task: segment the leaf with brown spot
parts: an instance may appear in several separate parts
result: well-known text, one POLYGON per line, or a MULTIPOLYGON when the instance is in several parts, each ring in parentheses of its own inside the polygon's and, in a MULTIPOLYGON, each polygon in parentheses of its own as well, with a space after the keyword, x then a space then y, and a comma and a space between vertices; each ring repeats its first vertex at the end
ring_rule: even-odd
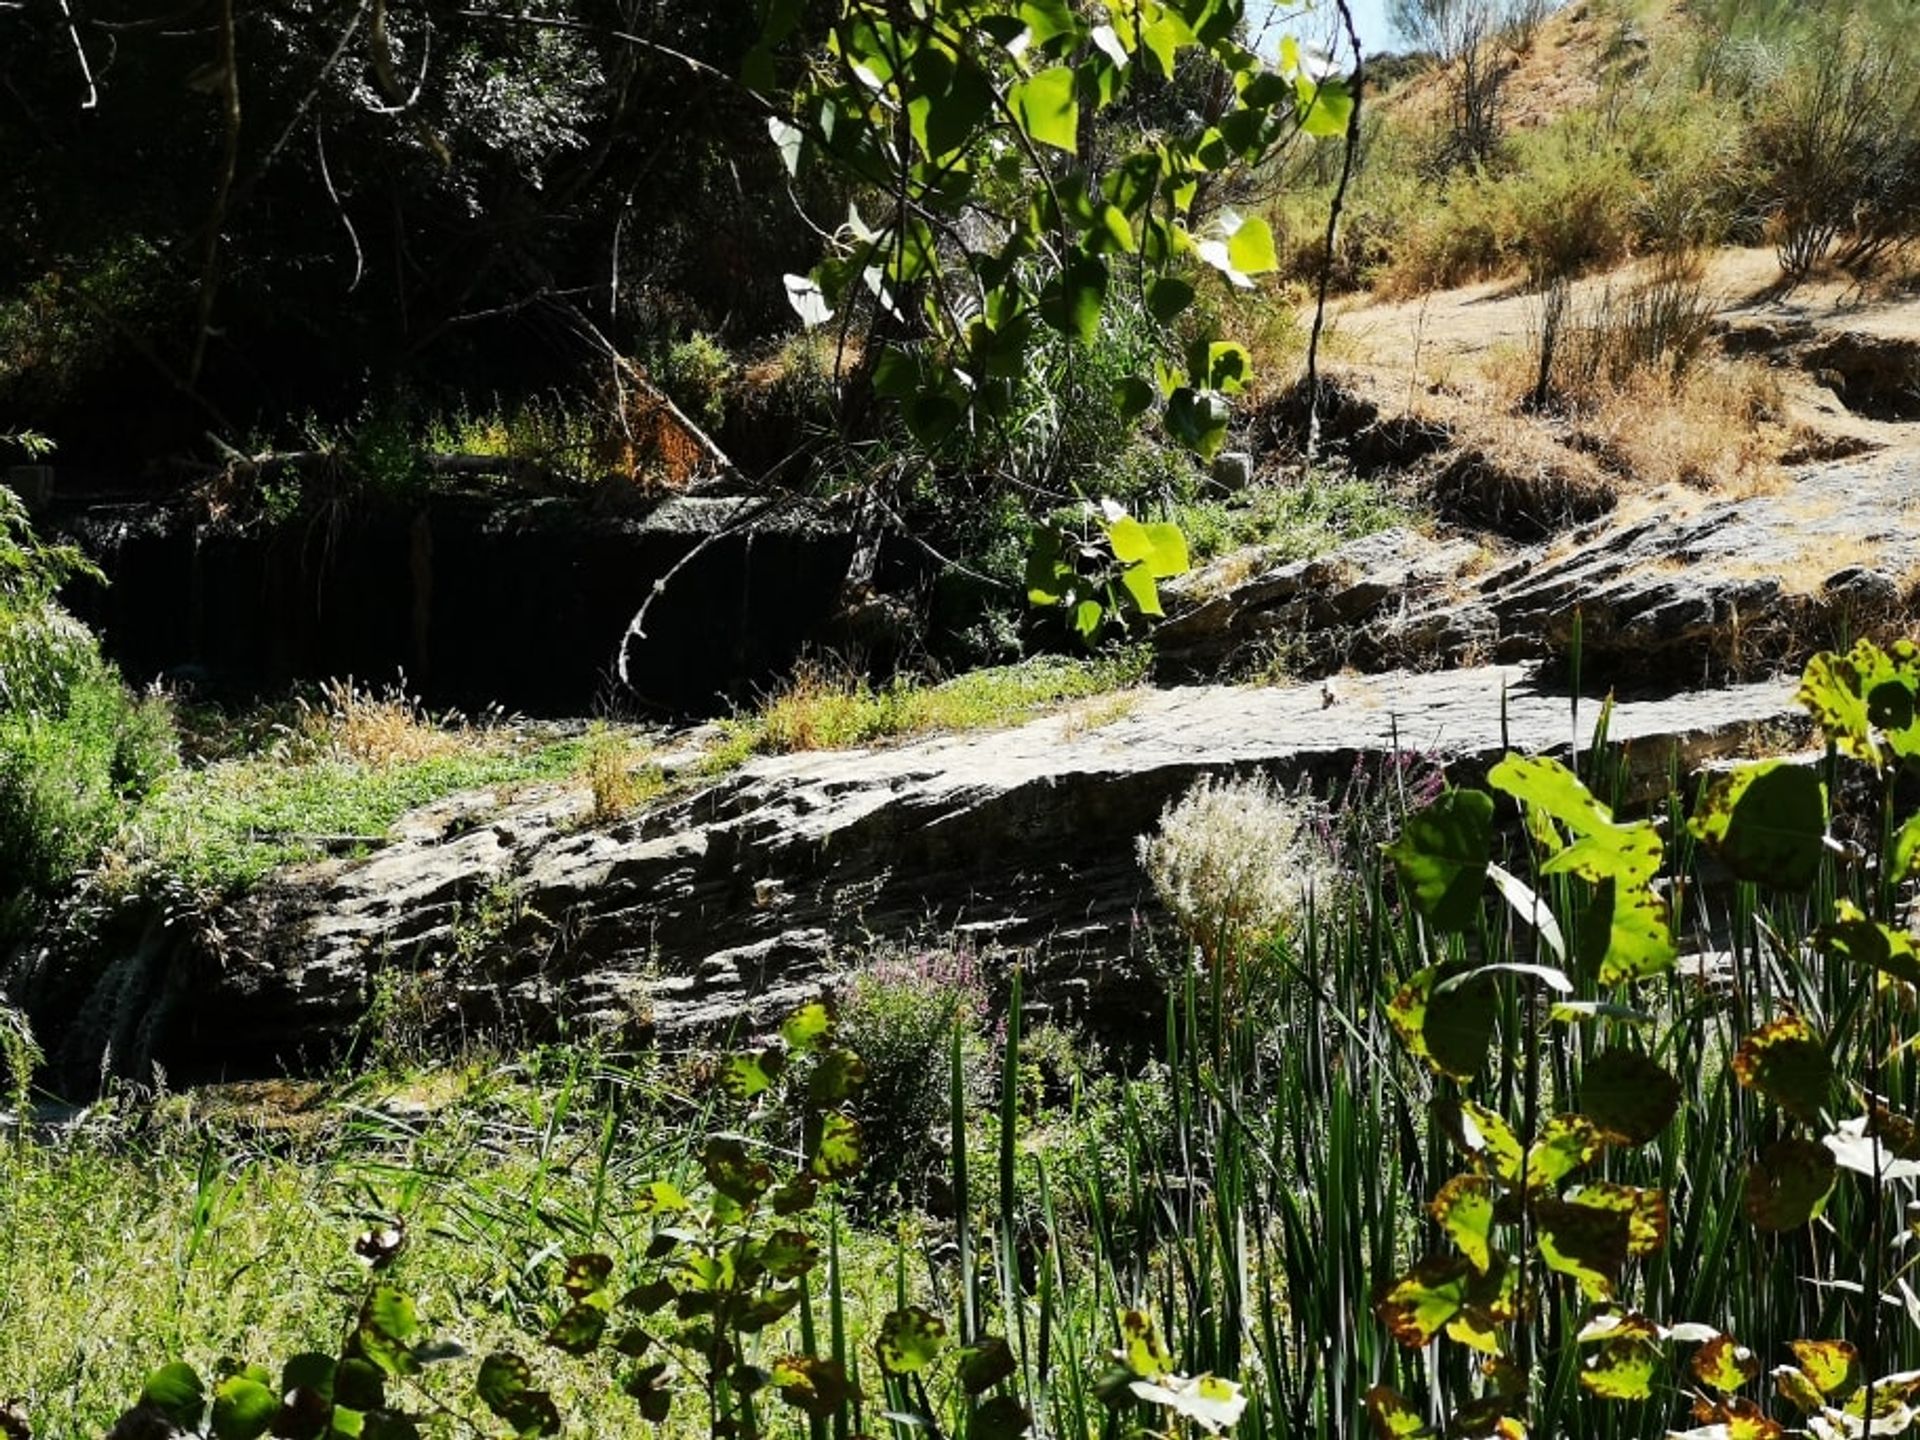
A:
POLYGON ((1430 1342, 1465 1305, 1471 1264, 1462 1257, 1428 1259, 1388 1285, 1375 1303, 1374 1312, 1398 1342, 1408 1348, 1421 1348, 1430 1342))
POLYGON ((1653 1378, 1660 1364, 1661 1354, 1658 1345, 1636 1334, 1604 1342, 1593 1355, 1586 1357, 1578 1374, 1580 1387, 1604 1400, 1645 1400, 1651 1396, 1653 1378))
POLYGON ((1411 1402, 1390 1386, 1376 1385, 1366 1392, 1366 1403, 1371 1427, 1378 1440, 1418 1440, 1422 1437, 1431 1436, 1434 1432, 1411 1402))
POLYGON ((1759 1358, 1750 1350, 1729 1336, 1722 1334, 1707 1342, 1696 1351, 1690 1362, 1691 1373, 1699 1382, 1722 1392, 1735 1391, 1758 1376, 1761 1366, 1759 1358))
POLYGON ((1632 1050, 1616 1047, 1588 1061, 1580 1078, 1580 1107, 1609 1142, 1633 1146, 1645 1144, 1657 1137, 1671 1121, 1678 1107, 1682 1089, 1677 1080, 1651 1058, 1632 1050))
POLYGON ((1597 1156, 1603 1147, 1601 1132, 1585 1115, 1566 1113, 1549 1117, 1527 1154, 1526 1178, 1528 1192, 1532 1194, 1551 1189, 1597 1156))
POLYGON ((1818 1388, 1803 1372, 1792 1366, 1781 1365, 1771 1372, 1777 1393, 1805 1414, 1811 1414, 1822 1408, 1824 1400, 1818 1388))
POLYGON ((1789 1014, 1777 1018, 1744 1037, 1731 1062, 1739 1083, 1767 1095, 1798 1118, 1811 1123, 1817 1122, 1821 1108, 1829 1098, 1833 1077, 1832 1061, 1814 1028, 1801 1016, 1789 1014))
POLYGON ((1535 1206, 1537 1247, 1548 1268, 1573 1278, 1587 1298, 1597 1301, 1611 1299, 1627 1255, 1630 1230, 1629 1217, 1622 1212, 1545 1198, 1535 1206))
POLYGON ((1451 1177, 1431 1203, 1430 1210, 1434 1218, 1479 1272, 1485 1272, 1491 1261, 1490 1235, 1494 1219, 1493 1183, 1484 1176, 1464 1174, 1451 1177))
POLYGON ((1833 1155, 1822 1145, 1797 1136, 1772 1143, 1748 1169, 1742 1203, 1743 1214, 1760 1230, 1779 1232, 1799 1228, 1820 1212, 1835 1182, 1837 1170, 1833 1155))
POLYGON ((1628 1255, 1647 1256, 1658 1252, 1667 1242, 1670 1229, 1669 1205, 1665 1191, 1656 1187, 1636 1187, 1606 1182, 1585 1185, 1572 1199, 1575 1203, 1626 1215, 1628 1223, 1628 1255))
POLYGON ((1797 1361, 1799 1370, 1824 1397, 1851 1393, 1861 1382, 1859 1351, 1849 1342, 1828 1340, 1796 1340, 1788 1343, 1797 1361))
POLYGON ((1910 934, 1890 928, 1870 919, 1852 902, 1842 899, 1836 901, 1833 920, 1817 932, 1814 943, 1831 960, 1873 969, 1906 984, 1920 987, 1920 949, 1910 934))

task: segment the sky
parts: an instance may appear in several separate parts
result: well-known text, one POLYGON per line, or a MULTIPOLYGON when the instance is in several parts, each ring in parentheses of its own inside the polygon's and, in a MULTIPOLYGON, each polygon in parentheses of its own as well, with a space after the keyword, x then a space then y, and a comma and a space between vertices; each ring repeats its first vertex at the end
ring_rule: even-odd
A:
MULTIPOLYGON (((1248 14, 1251 30, 1259 36, 1265 26, 1266 38, 1260 49, 1270 52, 1281 34, 1293 33, 1304 42, 1328 48, 1338 24, 1337 13, 1333 0, 1311 0, 1307 3, 1288 3, 1284 0, 1249 0, 1248 14)), ((1361 42, 1368 54, 1377 54, 1397 47, 1399 43, 1387 22, 1385 14, 1386 0, 1349 0, 1361 42)))

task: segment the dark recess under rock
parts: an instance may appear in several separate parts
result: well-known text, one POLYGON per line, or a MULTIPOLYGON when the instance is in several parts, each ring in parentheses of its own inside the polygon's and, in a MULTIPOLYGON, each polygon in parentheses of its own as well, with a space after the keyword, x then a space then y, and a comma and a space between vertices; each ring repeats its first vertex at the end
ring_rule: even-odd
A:
POLYGON ((67 598, 77 614, 101 633, 109 653, 136 683, 171 676, 222 696, 245 697, 297 682, 350 675, 377 687, 404 677, 408 690, 435 707, 500 707, 532 715, 577 715, 612 705, 686 714, 713 713, 771 683, 835 611, 857 542, 848 529, 814 507, 769 508, 738 497, 675 497, 642 516, 602 515, 570 500, 442 496, 408 502, 372 501, 244 528, 208 524, 185 506, 76 506, 53 516, 54 531, 79 541, 108 574, 108 587, 77 583, 67 598), (664 591, 649 614, 646 641, 631 648, 628 687, 620 686, 613 672, 621 636, 657 580, 709 540, 664 591))

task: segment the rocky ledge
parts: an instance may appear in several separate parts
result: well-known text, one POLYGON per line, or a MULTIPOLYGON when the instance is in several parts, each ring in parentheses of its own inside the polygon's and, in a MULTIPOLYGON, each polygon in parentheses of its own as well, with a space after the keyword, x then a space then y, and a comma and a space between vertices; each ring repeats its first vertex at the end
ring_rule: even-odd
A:
POLYGON ((1906 633, 1916 617, 1916 577, 1920 577, 1920 513, 1915 504, 1920 458, 1910 453, 1808 467, 1771 492, 1714 499, 1683 490, 1646 498, 1629 513, 1593 521, 1560 539, 1502 555, 1472 540, 1435 538, 1404 528, 1368 536, 1315 559, 1277 564, 1257 551, 1235 555, 1167 586, 1172 618, 1154 634, 1160 670, 1174 678, 1273 665, 1299 676, 1396 665, 1427 668, 1491 660, 1519 663, 1568 654, 1578 616, 1588 675, 1623 684, 1672 686, 1748 677, 1794 666, 1814 649, 1863 636, 1906 633))
MULTIPOLYGON (((414 814, 379 853, 295 871, 221 916, 219 929, 153 920, 105 973, 83 974, 51 950, 17 960, 10 981, 72 1081, 112 1069, 145 1077, 157 1062, 176 1080, 255 1075, 322 1064, 382 1020, 533 1036, 589 1026, 672 1040, 817 991, 841 959, 879 942, 970 946, 988 960, 1021 957, 1041 1006, 1115 1032, 1158 1016, 1150 959, 1157 918, 1134 848, 1169 801, 1202 776, 1265 772, 1285 785, 1325 789, 1380 758, 1416 751, 1461 771, 1487 764, 1506 748, 1562 752, 1597 716, 1518 667, 1478 667, 1440 674, 1396 673, 1277 688, 1186 687, 1107 698, 1006 731, 935 738, 895 748, 766 758, 609 828, 588 828, 586 795, 558 790, 503 806, 490 795, 465 796, 414 814)), ((1789 687, 1777 681, 1617 703, 1609 733, 1649 775, 1795 739, 1789 687)))

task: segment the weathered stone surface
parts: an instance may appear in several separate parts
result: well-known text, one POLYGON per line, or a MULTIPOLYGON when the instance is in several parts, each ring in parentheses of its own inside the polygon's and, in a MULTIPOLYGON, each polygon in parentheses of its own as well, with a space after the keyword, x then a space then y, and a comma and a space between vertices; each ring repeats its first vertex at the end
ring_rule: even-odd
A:
POLYGON ((1911 573, 1920 563, 1920 517, 1913 506, 1920 465, 1910 458, 1886 458, 1805 469, 1779 492, 1717 501, 1683 514, 1656 512, 1628 524, 1596 526, 1578 534, 1567 553, 1532 555, 1483 581, 1482 595, 1498 617, 1498 657, 1511 661, 1563 649, 1569 642, 1577 609, 1587 655, 1612 671, 1660 677, 1726 675, 1795 659, 1814 647, 1904 621, 1911 573))
POLYGON ((1794 667, 1814 648, 1913 623, 1915 574, 1920 571, 1920 463, 1910 452, 1808 467, 1775 492, 1713 501, 1682 491, 1628 519, 1601 518, 1552 544, 1528 547, 1493 569, 1475 573, 1486 552, 1468 541, 1441 542, 1402 529, 1368 537, 1317 559, 1272 566, 1234 556, 1167 588, 1173 617, 1154 637, 1163 670, 1176 677, 1254 667, 1271 654, 1296 673, 1318 675, 1345 667, 1432 666, 1490 657, 1511 664, 1566 655, 1578 613, 1588 672, 1611 683, 1673 685, 1794 667))
POLYGON ((1269 564, 1270 551, 1241 552, 1164 586, 1174 617, 1153 633, 1156 655, 1163 672, 1177 677, 1252 666, 1274 655, 1294 674, 1321 675, 1354 663, 1368 669, 1409 661, 1432 663, 1459 657, 1475 629, 1474 619, 1454 619, 1450 602, 1458 596, 1461 577, 1481 561, 1482 547, 1467 539, 1434 540, 1408 528, 1395 528, 1355 540, 1321 557, 1269 564))
MULTIPOLYGON (((536 1033, 587 1023, 670 1035, 717 1027, 818 988, 837 957, 877 940, 975 945, 986 955, 1024 954, 1040 1003, 1112 1028, 1152 1021, 1160 1001, 1141 961, 1153 914, 1133 846, 1171 800, 1202 775, 1264 771, 1289 784, 1349 776, 1364 757, 1416 750, 1472 768, 1502 753, 1503 726, 1520 749, 1564 748, 1573 728, 1568 701, 1511 666, 1428 674, 1399 673, 1287 688, 1190 687, 1142 693, 1124 716, 1100 726, 1059 715, 1004 732, 938 738, 890 749, 760 759, 724 780, 607 830, 581 828, 588 797, 559 790, 491 812, 470 798, 417 813, 381 853, 297 872, 222 918, 220 943, 155 930, 86 995, 35 1019, 73 1077, 92 1077, 109 1042, 114 1067, 140 1075, 157 1060, 178 1080, 318 1063, 350 1042, 375 1006, 401 997, 435 1024, 536 1033)), ((1790 722, 1788 687, 1775 682, 1617 705, 1610 732, 1650 774, 1744 748, 1790 722)), ((16 971, 9 987, 28 1002, 52 994, 49 958, 16 971)))

